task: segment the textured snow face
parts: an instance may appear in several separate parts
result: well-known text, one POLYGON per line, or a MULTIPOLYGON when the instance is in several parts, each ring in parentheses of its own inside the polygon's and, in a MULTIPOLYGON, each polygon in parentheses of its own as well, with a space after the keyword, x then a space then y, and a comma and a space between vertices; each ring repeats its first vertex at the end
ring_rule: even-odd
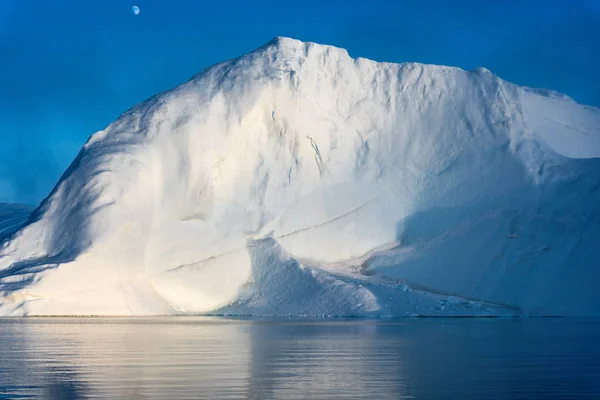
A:
POLYGON ((182 85, 134 107, 107 128, 93 135, 49 196, 32 215, 29 224, 3 243, 0 253, 1 314, 148 314, 203 313, 394 316, 399 315, 600 315, 600 292, 593 286, 600 276, 597 260, 600 253, 600 110, 576 104, 564 96, 517 87, 482 69, 469 72, 454 68, 410 63, 390 64, 350 58, 344 49, 280 38, 249 54, 209 68, 182 85))
POLYGON ((33 208, 30 206, 19 204, 14 204, 0 203, 0 241, 6 238, 25 224, 33 208))

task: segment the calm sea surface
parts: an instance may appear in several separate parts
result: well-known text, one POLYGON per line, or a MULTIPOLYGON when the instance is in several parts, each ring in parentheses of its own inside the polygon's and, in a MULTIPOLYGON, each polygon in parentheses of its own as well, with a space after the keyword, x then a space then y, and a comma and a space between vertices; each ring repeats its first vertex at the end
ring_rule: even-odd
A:
POLYGON ((241 320, 217 318, 166 318, 86 319, 80 318, 0 319, 0 398, 45 398, 49 399, 116 398, 136 399, 219 398, 335 398, 451 399, 600 398, 600 321, 564 319, 412 319, 399 321, 347 320, 298 321, 294 320, 241 320))

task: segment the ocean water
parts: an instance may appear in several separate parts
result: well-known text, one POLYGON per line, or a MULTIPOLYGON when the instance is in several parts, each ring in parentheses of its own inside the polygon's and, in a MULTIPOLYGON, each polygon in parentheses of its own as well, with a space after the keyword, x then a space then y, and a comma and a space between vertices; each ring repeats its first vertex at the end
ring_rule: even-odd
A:
POLYGON ((449 399, 550 399, 600 398, 600 321, 567 319, 411 319, 395 321, 360 320, 294 320, 234 319, 199 317, 165 317, 161 318, 52 318, 0 319, 0 398, 78 399, 83 398, 137 399, 220 398, 286 399, 290 398, 449 399))

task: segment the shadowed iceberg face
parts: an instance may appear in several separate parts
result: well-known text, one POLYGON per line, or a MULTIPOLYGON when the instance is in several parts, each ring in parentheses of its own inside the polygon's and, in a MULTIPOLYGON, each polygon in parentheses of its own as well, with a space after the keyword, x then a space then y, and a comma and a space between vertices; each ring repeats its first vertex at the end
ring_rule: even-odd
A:
POLYGON ((2 241, 23 226, 27 221, 34 207, 26 205, 16 204, 0 203, 0 241, 2 241))
POLYGON ((182 85, 134 107, 106 128, 91 137, 49 196, 33 214, 27 225, 4 243, 0 253, 1 315, 112 315, 216 313, 263 315, 342 315, 375 316, 446 315, 598 315, 599 294, 590 285, 599 275, 588 261, 598 256, 599 206, 600 110, 578 105, 565 96, 519 88, 482 69, 469 72, 454 68, 409 63, 391 64, 350 58, 345 50, 280 37, 253 52, 209 68, 182 85))

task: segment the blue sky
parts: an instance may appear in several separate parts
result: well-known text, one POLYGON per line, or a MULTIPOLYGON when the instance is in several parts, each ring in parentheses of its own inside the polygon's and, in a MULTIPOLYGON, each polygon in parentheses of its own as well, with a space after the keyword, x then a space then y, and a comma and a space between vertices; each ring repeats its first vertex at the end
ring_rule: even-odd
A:
POLYGON ((387 0, 312 0, 306 1, 218 0, 0 0, 0 201, 36 203, 46 196, 87 138, 94 132, 101 129, 137 102, 184 81, 207 66, 257 48, 275 36, 288 36, 347 48, 351 55, 392 62, 411 61, 458 66, 467 69, 483 65, 503 78, 521 85, 551 88, 565 93, 582 103, 600 106, 600 0, 477 0, 417 1, 387 0), (142 12, 135 17, 130 9, 137 4, 142 12))

